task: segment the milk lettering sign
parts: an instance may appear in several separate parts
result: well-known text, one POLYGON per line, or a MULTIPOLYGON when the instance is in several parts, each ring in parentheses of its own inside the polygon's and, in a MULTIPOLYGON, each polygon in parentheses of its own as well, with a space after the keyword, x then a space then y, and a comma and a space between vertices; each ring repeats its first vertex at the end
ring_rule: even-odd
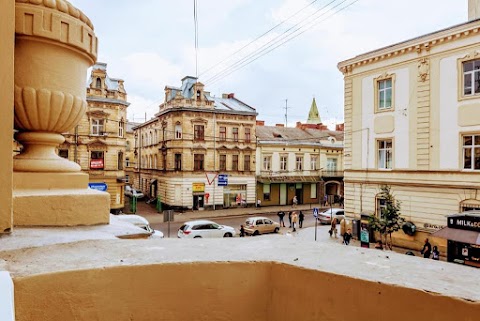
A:
POLYGON ((469 214, 465 215, 460 215, 450 216, 448 219, 448 227, 453 228, 466 230, 470 230, 480 232, 480 216, 468 215, 469 214))

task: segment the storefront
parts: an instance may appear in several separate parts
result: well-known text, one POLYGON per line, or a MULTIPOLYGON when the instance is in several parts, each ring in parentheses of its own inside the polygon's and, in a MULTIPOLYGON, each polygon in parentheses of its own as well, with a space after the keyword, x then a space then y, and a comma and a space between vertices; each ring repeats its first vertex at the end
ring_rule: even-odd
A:
POLYGON ((205 183, 192 183, 192 187, 193 205, 193 210, 203 210, 205 201, 204 202, 205 196, 205 183))
POLYGON ((224 197, 223 207, 226 208, 235 207, 246 206, 247 185, 241 184, 238 185, 232 184, 230 185, 229 185, 223 189, 224 197))
POLYGON ((447 216, 447 227, 444 228, 432 234, 432 236, 446 239, 448 240, 447 251, 447 261, 476 267, 480 267, 480 211, 473 211, 471 212, 465 212, 458 214, 447 216))

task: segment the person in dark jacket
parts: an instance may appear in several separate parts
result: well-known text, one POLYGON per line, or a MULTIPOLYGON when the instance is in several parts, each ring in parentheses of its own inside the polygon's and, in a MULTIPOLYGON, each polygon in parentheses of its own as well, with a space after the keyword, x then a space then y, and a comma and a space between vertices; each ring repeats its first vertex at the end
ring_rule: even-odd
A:
POLYGON ((299 228, 302 228, 304 219, 304 215, 302 211, 299 211, 299 217, 298 215, 299 221, 299 228))
POLYGON ((421 251, 421 254, 423 254, 424 258, 430 258, 432 247, 430 243, 428 238, 426 238, 425 241, 424 245, 421 251))
POLYGON ((433 246, 432 255, 432 259, 435 260, 439 260, 439 256, 440 254, 438 250, 438 247, 437 246, 433 246))
POLYGON ((279 221, 280 227, 285 227, 284 219, 285 213, 286 212, 280 211, 277 214, 278 218, 279 216, 279 221))
POLYGON ((240 230, 240 237, 244 237, 245 235, 245 230, 243 225, 241 225, 240 230))
POLYGON ((289 211, 288 215, 289 223, 289 228, 292 228, 292 211, 289 211))
POLYGON ((352 237, 351 230, 349 229, 344 233, 343 238, 343 244, 348 245, 349 245, 350 241, 352 237))

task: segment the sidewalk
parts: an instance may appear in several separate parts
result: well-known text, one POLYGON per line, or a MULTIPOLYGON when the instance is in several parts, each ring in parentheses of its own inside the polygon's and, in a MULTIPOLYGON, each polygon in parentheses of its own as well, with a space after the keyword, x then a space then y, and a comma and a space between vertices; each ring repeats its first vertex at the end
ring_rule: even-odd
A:
MULTIPOLYGON (((188 211, 183 213, 175 212, 175 221, 180 222, 205 218, 220 217, 232 217, 250 215, 255 215, 262 216, 266 214, 275 214, 280 211, 288 211, 299 210, 306 211, 306 214, 311 214, 314 207, 320 208, 320 211, 330 207, 323 207, 318 204, 302 204, 295 207, 291 205, 279 206, 268 206, 256 208, 252 207, 223 209, 198 211, 188 211)), ((137 205, 137 214, 143 216, 152 224, 163 222, 163 213, 158 213, 155 207, 139 201, 137 205)))

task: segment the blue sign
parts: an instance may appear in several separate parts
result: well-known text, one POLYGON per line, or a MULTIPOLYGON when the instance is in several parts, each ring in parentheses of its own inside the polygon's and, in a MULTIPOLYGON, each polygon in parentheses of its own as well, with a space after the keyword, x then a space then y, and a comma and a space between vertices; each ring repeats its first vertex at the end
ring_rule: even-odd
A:
POLYGON ((227 186, 228 184, 228 174, 219 174, 218 177, 218 186, 227 186))
POLYGON ((107 191, 108 186, 106 185, 108 184, 102 183, 89 183, 89 188, 101 191, 107 191))
POLYGON ((313 216, 316 218, 318 218, 319 210, 318 208, 313 208, 313 216))

